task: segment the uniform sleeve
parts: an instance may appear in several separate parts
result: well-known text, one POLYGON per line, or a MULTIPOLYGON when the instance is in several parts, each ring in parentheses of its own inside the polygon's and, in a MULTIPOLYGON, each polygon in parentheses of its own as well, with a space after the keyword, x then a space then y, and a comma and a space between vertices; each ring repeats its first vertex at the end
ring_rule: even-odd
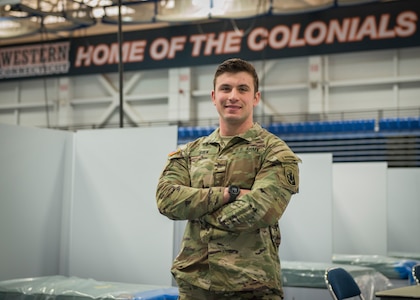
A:
POLYGON ((298 164, 300 160, 292 151, 288 150, 278 152, 275 150, 267 156, 261 168, 257 174, 254 183, 250 192, 210 214, 203 216, 202 220, 215 227, 223 230, 234 231, 250 231, 276 224, 284 212, 293 194, 297 193, 299 188, 299 173, 298 164))
POLYGON ((188 164, 188 158, 183 150, 179 150, 169 156, 167 163, 159 179, 156 194, 157 205, 160 213, 166 216, 170 219, 177 220, 194 220, 214 211, 223 205, 223 187, 197 188, 191 188, 188 164))

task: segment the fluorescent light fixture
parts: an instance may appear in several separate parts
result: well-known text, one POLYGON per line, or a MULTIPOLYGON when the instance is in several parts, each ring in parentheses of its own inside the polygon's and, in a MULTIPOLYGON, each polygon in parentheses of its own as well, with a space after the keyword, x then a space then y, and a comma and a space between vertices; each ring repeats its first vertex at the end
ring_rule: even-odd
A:
POLYGON ((200 0, 202 1, 194 0, 162 0, 158 2, 156 19, 160 21, 175 22, 186 22, 204 20, 208 19, 210 15, 211 0, 200 0))
POLYGON ((228 18, 232 19, 235 18, 244 18, 258 16, 263 15, 268 13, 270 9, 270 0, 240 0, 242 1, 234 0, 213 0, 213 6, 211 9, 211 18, 228 18))

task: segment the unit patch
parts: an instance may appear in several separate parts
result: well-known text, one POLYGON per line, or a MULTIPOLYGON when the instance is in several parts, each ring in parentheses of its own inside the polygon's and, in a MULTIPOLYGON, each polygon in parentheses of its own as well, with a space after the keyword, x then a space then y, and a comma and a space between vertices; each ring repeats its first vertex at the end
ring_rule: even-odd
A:
POLYGON ((292 186, 296 186, 295 172, 293 167, 286 166, 285 169, 285 176, 288 183, 289 184, 292 186))

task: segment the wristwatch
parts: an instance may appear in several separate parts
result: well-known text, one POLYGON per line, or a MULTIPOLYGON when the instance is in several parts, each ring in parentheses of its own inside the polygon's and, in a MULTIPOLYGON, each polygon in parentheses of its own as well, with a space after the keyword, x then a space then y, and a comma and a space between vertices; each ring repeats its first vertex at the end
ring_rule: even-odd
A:
POLYGON ((229 185, 228 191, 230 196, 229 201, 229 203, 235 201, 237 197, 238 197, 240 193, 240 189, 239 187, 235 185, 231 185, 230 187, 229 185))

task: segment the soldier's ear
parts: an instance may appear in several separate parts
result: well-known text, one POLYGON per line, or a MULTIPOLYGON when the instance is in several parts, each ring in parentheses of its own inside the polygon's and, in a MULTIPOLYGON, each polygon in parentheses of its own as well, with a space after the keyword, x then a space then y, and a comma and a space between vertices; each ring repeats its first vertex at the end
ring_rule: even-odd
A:
POLYGON ((258 91, 257 91, 254 96, 254 101, 253 105, 254 107, 257 106, 260 101, 261 95, 262 94, 258 91))

